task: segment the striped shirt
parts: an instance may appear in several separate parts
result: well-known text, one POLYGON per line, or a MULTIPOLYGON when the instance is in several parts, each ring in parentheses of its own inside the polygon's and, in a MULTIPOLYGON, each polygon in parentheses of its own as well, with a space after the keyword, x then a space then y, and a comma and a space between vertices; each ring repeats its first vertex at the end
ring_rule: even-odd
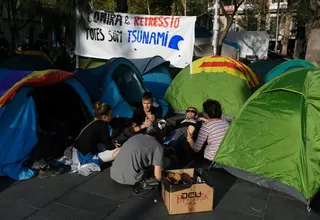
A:
POLYGON ((220 119, 216 120, 211 120, 201 126, 199 134, 196 142, 194 145, 193 149, 197 152, 201 150, 205 142, 206 141, 207 141, 207 145, 204 152, 204 158, 205 158, 211 161, 213 160, 220 145, 229 127, 229 123, 226 120, 220 119))

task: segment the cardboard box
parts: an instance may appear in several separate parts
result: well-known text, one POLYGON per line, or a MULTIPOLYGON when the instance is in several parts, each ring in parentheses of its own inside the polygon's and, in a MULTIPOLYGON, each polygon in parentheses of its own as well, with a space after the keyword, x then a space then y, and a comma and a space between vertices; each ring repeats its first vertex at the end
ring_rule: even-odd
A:
MULTIPOLYGON (((205 183, 195 184, 186 184, 172 185, 167 181, 163 180, 162 183, 162 197, 165 204, 168 210, 169 214, 179 214, 200 212, 209 211, 213 210, 214 189, 205 183)), ((194 169, 183 169, 179 170, 168 170, 164 173, 170 172, 175 173, 186 173, 193 177, 194 175, 194 169)))

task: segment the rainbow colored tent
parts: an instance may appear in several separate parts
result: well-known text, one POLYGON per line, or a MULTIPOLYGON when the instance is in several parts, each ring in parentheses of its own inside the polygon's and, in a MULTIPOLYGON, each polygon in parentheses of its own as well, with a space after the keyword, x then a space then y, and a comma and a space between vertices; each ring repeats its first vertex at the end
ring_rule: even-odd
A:
POLYGON ((0 69, 0 161, 0 176, 8 176, 17 180, 28 179, 34 175, 34 171, 23 167, 22 163, 27 158, 38 141, 37 130, 39 122, 46 120, 50 117, 56 120, 58 119, 64 123, 69 125, 68 131, 73 131, 74 135, 79 133, 85 121, 93 112, 91 101, 88 94, 79 82, 73 77, 73 73, 55 70, 39 71, 14 71, 7 69, 0 69))
POLYGON ((235 116, 251 94, 251 88, 258 86, 260 82, 259 78, 245 65, 239 61, 227 57, 219 56, 209 56, 197 60, 192 63, 192 65, 185 68, 176 76, 165 94, 165 98, 171 106, 176 112, 185 111, 190 105, 202 110, 202 103, 209 98, 218 100, 222 105, 224 111, 224 115, 235 116))

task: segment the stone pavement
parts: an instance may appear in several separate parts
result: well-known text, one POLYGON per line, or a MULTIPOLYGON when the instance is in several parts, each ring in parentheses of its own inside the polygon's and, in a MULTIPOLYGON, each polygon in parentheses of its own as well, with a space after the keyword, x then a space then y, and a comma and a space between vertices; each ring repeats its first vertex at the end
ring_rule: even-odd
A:
MULTIPOLYGON (((67 173, 57 177, 45 179, 34 178, 26 181, 13 181, 3 177, 0 178, 0 219, 3 220, 79 220, 105 220, 114 219, 118 220, 137 219, 156 219, 189 220, 193 219, 202 220, 298 220, 316 220, 320 219, 320 214, 317 214, 313 211, 308 213, 305 205, 291 197, 281 193, 268 190, 236 178, 221 170, 215 170, 212 174, 216 180, 214 204, 214 211, 210 212, 169 216, 165 206, 162 201, 160 192, 156 191, 142 196, 132 196, 132 187, 118 184, 111 180, 109 176, 109 169, 105 169, 104 171, 85 177, 67 173)), ((314 206, 320 207, 319 203, 314 206)))

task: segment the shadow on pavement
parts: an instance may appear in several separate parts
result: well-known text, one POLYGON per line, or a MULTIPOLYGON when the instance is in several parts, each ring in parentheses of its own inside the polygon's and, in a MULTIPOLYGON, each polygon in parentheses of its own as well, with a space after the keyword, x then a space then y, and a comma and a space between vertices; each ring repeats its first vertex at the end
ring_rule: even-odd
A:
POLYGON ((204 176, 203 176, 209 186, 214 187, 214 202, 215 206, 219 206, 218 205, 223 198, 234 184, 236 182, 237 178, 228 173, 223 169, 219 169, 213 168, 214 169, 207 170, 205 171, 204 176))
POLYGON ((0 177, 0 192, 1 192, 14 185, 18 183, 19 181, 14 180, 9 178, 10 177, 0 177))
POLYGON ((318 192, 313 199, 310 206, 312 210, 316 213, 320 214, 320 191, 318 191, 318 192))

